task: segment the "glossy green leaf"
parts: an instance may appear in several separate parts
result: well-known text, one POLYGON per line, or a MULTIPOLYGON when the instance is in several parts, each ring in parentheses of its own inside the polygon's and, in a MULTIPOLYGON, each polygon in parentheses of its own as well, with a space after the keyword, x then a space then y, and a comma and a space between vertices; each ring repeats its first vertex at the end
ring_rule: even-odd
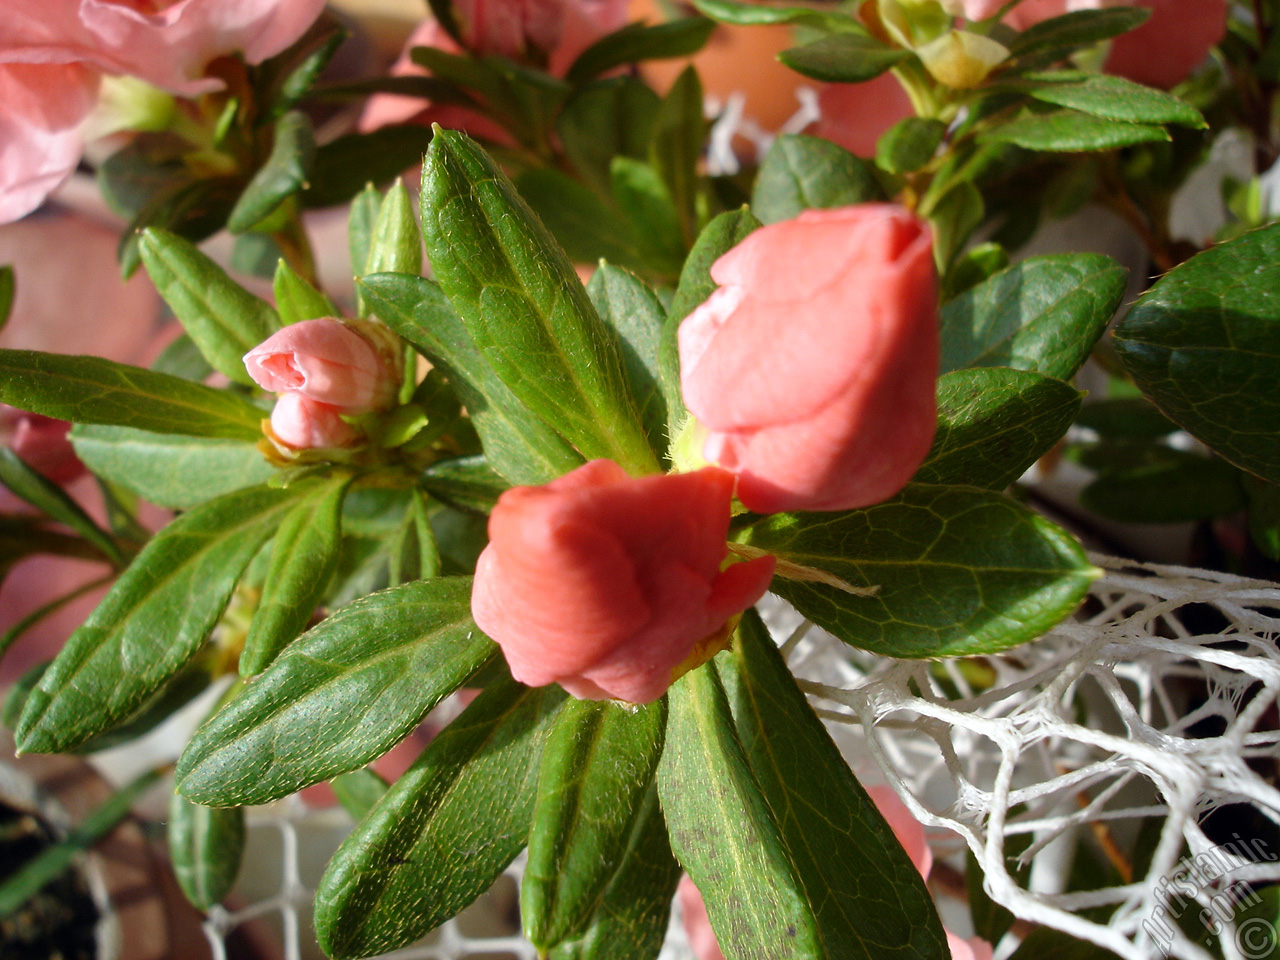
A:
POLYGON ((586 458, 609 457, 633 472, 649 472, 657 466, 625 387, 616 343, 596 314, 568 260, 493 162, 463 133, 439 131, 423 169, 423 230, 431 263, 441 285, 491 369, 523 403, 571 442, 586 458))
POLYGON ((1177 425, 1164 416, 1155 405, 1144 397, 1134 396, 1090 401, 1083 406, 1077 420, 1078 425, 1094 430, 1104 438, 1125 439, 1153 439, 1165 436, 1177 430, 1177 425))
POLYGON ((1081 404, 1081 394, 1068 383, 1027 371, 998 367, 983 367, 952 371, 938 380, 939 425, 930 453, 913 479, 917 482, 936 484, 964 484, 1000 490, 1014 482, 1064 436, 1081 404))
POLYGON ((120 426, 77 425, 70 435, 78 457, 97 475, 159 506, 171 509, 186 509, 229 492, 265 482, 277 473, 254 443, 236 439, 217 439, 157 433, 120 426))
POLYGON ((872 37, 853 33, 835 33, 804 45, 787 49, 778 54, 778 59, 792 69, 809 78, 825 82, 859 83, 873 79, 912 55, 910 51, 890 46, 872 37))
POLYGON ((1273 483, 1280 480, 1280 381, 1276 375, 1280 344, 1280 225, 1271 225, 1205 251, 1163 276, 1138 302, 1115 328, 1114 342, 1120 361, 1142 391, 1164 414, 1230 462, 1273 483))
POLYGON ((75 749, 78 754, 90 754, 128 744, 151 732, 207 690, 216 677, 222 676, 225 663, 222 653, 213 644, 205 644, 191 659, 120 724, 90 739, 75 749))
POLYGON ((465 405, 484 444, 488 465, 514 484, 539 484, 555 478, 582 464, 582 458, 558 433, 532 413, 496 374, 493 368, 478 349, 440 288, 428 280, 391 274, 369 275, 359 282, 360 293, 380 319, 443 370, 465 405))
POLYGON ((244 813, 240 807, 214 808, 198 805, 175 793, 170 800, 166 842, 175 876, 187 900, 200 910, 206 911, 223 900, 230 891, 238 874, 244 849, 245 837, 244 813))
POLYGON ((342 503, 352 478, 347 474, 335 473, 312 489, 292 507, 281 523, 273 538, 270 559, 257 608, 251 620, 239 661, 240 675, 248 677, 260 673, 274 660, 280 651, 304 629, 323 597, 337 566, 342 503))
POLYGON ((605 701, 569 701, 559 713, 544 745, 528 844, 529 854, 521 885, 521 914, 526 937, 542 952, 582 932, 598 906, 633 833, 635 821, 661 755, 667 711, 665 699, 638 709, 605 701))
POLYGON ((615 157, 612 162, 610 172, 612 195, 627 217, 629 230, 641 255, 640 264, 650 272, 662 276, 676 277, 681 270, 686 252, 680 216, 667 184, 652 165, 627 157, 615 157))
POLYGON ((54 752, 73 748, 125 719, 190 659, 223 613, 241 573, 302 490, 258 487, 228 494, 185 513, 156 534, 81 627, 73 633, 28 700, 17 731, 17 743, 25 752, 54 752))
POLYGON ((947 960, 950 955, 940 921, 924 881, 801 692, 758 615, 752 609, 743 618, 733 656, 716 659, 730 695, 736 727, 748 765, 775 816, 782 837, 811 902, 824 948, 821 957, 846 960, 947 960))
POLYGON ((169 342, 150 366, 152 370, 195 382, 201 382, 208 378, 214 371, 189 335, 183 332, 169 342))
POLYGON ((383 197, 370 241, 365 273, 396 272, 417 275, 422 272, 423 255, 421 233, 414 215, 412 202, 402 181, 396 180, 383 197))
POLYGON ((531 690, 508 680, 492 684, 433 742, 343 843, 328 865, 316 894, 316 929, 322 951, 336 960, 380 954, 411 943, 458 912, 488 888, 525 845, 532 813, 541 747, 551 720, 565 696, 556 686, 531 690))
POLYGON ((1169 123, 1198 128, 1206 127, 1205 119, 1196 108, 1171 94, 1116 76, 1078 71, 1060 71, 1029 75, 1026 79, 1032 82, 1027 92, 1035 99, 1079 111, 1100 118, 1134 123, 1165 124, 1169 123))
POLYGON ((65 490, 30 467, 10 447, 0 447, 0 484, 17 497, 34 507, 50 520, 63 524, 90 543, 114 564, 123 566, 124 559, 114 540, 94 522, 84 510, 65 490))
POLYGON ((1119 305, 1126 287, 1125 270, 1107 257, 1094 254, 1073 254, 1030 258, 1012 266, 945 304, 941 313, 941 368, 943 372, 973 366, 1006 366, 1067 380, 1079 369, 1119 305))
POLYGON ((315 137, 308 117, 299 111, 290 111, 277 120, 272 150, 264 164, 255 174, 236 203, 227 220, 227 229, 240 234, 251 229, 270 214, 289 197, 307 186, 310 172, 316 153, 315 137))
POLYGON ((641 418, 652 449, 661 456, 668 445, 668 419, 667 404, 662 391, 659 357, 660 344, 666 313, 653 290, 629 272, 608 264, 602 264, 593 275, 586 289, 603 321, 615 331, 619 341, 628 388, 639 409, 641 418))
POLYGON ((419 477, 420 485, 429 493, 441 501, 463 509, 486 513, 490 512, 499 495, 510 487, 509 483, 489 467, 483 454, 435 461, 419 477))
POLYGON ((615 157, 623 156, 638 160, 647 157, 654 119, 661 101, 659 96, 637 77, 621 76, 595 82, 575 93, 565 105, 557 121, 557 130, 566 155, 583 178, 600 194, 608 195, 611 189, 610 168, 615 157))
POLYGON ((351 201, 348 216, 348 250, 354 275, 358 277, 366 274, 375 227, 381 205, 381 196, 372 183, 368 183, 351 201))
POLYGON ((858 21, 846 14, 830 12, 812 7, 794 6, 778 6, 741 2, 737 0, 694 0, 694 6, 705 15, 720 22, 741 25, 752 25, 792 23, 856 31, 864 31, 858 21))
POLYGON ((593 263, 602 258, 618 263, 635 266, 644 262, 638 243, 629 226, 618 211, 605 202, 597 193, 561 171, 538 167, 524 172, 516 179, 520 193, 563 247, 570 258, 579 263, 593 263))
POLYGON ((16 294, 16 286, 14 270, 12 265, 1 265, 0 270, 0 330, 3 330, 10 318, 12 308, 16 294))
POLYGON ((1131 7, 1074 11, 1060 16, 1041 21, 1014 37, 1008 45, 1011 55, 1015 57, 1024 57, 1034 54, 1049 54, 1059 58, 1072 50, 1118 36, 1139 26, 1151 15, 1149 10, 1131 7))
POLYGON ((895 174, 913 173, 932 161, 946 131, 946 123, 930 118, 908 117, 893 125, 877 142, 876 163, 882 169, 895 174))
POLYGON ((495 646, 474 627, 469 614, 470 579, 440 578, 409 583, 366 597, 339 610, 294 642, 242 694, 195 732, 177 767, 178 790, 197 802, 221 805, 248 805, 266 802, 372 762, 405 737, 435 705, 498 654, 495 646))
POLYGON ((89 356, 73 356, 18 350, 0 350, 0 401, 23 409, 71 422, 122 425, 155 432, 255 441, 260 437, 263 411, 236 395, 179 378, 89 356))
POLYGON ((685 675, 670 688, 667 738, 656 778, 672 849, 703 895, 710 920, 724 955, 739 960, 788 960, 826 957, 814 911, 796 871, 764 794, 752 775, 734 728, 729 705, 712 662, 685 675))
POLYGON ((273 282, 274 297, 281 325, 286 326, 309 319, 339 316, 340 312, 333 301, 296 272, 282 257, 278 260, 273 282))
POLYGON ((389 787, 389 783, 370 767, 363 767, 336 777, 329 783, 339 803, 351 818, 356 821, 363 819, 386 793, 389 787))
POLYGON ((930 198, 927 207, 922 207, 921 213, 928 218, 933 229, 934 252, 935 260, 945 268, 962 252, 985 217, 985 202, 981 193, 970 180, 959 180, 937 198, 930 198))
POLYGON ((665 940, 670 920, 671 904, 682 870, 672 855, 655 782, 651 784, 641 803, 626 847, 619 857, 613 875, 585 932, 580 938, 560 944, 548 951, 548 960, 656 960, 665 940))
POLYGON ((1062 529, 1005 496, 976 488, 912 484, 893 500, 864 510, 831 514, 774 515, 749 528, 747 542, 790 562, 829 573, 857 588, 879 587, 875 596, 858 596, 824 584, 775 577, 770 589, 791 602, 800 612, 850 645, 901 658, 959 656, 1002 650, 1036 638, 1076 608, 1098 571, 1090 565, 1079 543, 1062 529))
POLYGON ((1225 461, 1158 446, 1154 455, 1141 462, 1105 472, 1081 491, 1079 500, 1083 506, 1102 517, 1126 523, 1185 523, 1229 515, 1243 510, 1248 504, 1240 473, 1225 461))
POLYGON ((234 177, 214 177, 206 179, 188 180, 189 174, 180 174, 178 179, 170 180, 141 206, 122 232, 117 254, 123 277, 127 279, 133 275, 141 264, 139 245, 142 234, 149 228, 164 229, 193 242, 200 242, 223 228, 242 186, 242 181, 234 177))
POLYGON ((384 184, 393 181, 407 169, 420 162, 432 139, 432 130, 416 123, 387 126, 368 133, 348 134, 319 147, 303 198, 307 207, 325 207, 343 203, 360 193, 369 183, 384 184))
POLYGON ((689 56, 699 51, 707 42, 716 24, 712 21, 697 17, 688 17, 650 26, 642 23, 633 23, 598 40, 581 53, 569 68, 565 78, 572 85, 581 85, 617 67, 642 61, 689 56))
POLYGON ((882 193, 869 166, 850 152, 825 139, 799 134, 787 134, 778 137, 771 146, 762 163, 754 184, 751 205, 752 211, 763 223, 772 223, 796 217, 805 210, 843 206, 883 199, 882 193))
POLYGON ((1111 150, 1139 144, 1170 141, 1170 136, 1161 126, 1104 119, 1075 110, 1061 109, 1043 113, 1029 113, 992 127, 980 137, 984 143, 1010 143, 1028 150, 1043 152, 1081 152, 1111 150))
POLYGON ((277 330, 281 323, 272 307, 247 291, 228 276, 225 271, 190 242, 168 231, 149 228, 141 237, 139 247, 143 262, 152 281, 203 355, 214 368, 236 383, 253 384, 241 357, 277 330))
POLYGON ((702 85, 694 68, 690 65, 679 76, 661 102, 655 116, 649 159, 663 180, 676 210, 685 242, 690 245, 699 231, 699 166, 701 162, 706 131, 702 85))
POLYGON ((416 580, 426 580, 440 575, 442 563, 434 533, 429 520, 427 504, 424 495, 416 490, 410 501, 410 507, 390 546, 389 555, 389 580, 393 586, 416 580))

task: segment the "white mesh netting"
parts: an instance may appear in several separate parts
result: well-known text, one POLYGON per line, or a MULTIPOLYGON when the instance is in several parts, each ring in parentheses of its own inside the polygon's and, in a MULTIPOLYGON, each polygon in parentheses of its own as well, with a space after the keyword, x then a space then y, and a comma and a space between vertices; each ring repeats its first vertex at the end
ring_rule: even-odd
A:
MULTIPOLYGON (((957 863, 966 845, 984 869, 989 894, 1021 920, 1047 925, 1110 949, 1121 957, 1252 960, 1278 955, 1272 926, 1239 920, 1256 884, 1280 880, 1280 851, 1247 825, 1249 816, 1273 831, 1280 822, 1280 720, 1276 709, 1280 684, 1280 586, 1219 573, 1093 558, 1105 570, 1080 612, 1041 639, 998 656, 943 662, 897 661, 853 652, 779 605, 769 617, 807 691, 860 776, 885 778, 926 826, 938 854, 957 863), (1094 845, 1119 883, 1085 891, 1065 889, 1073 852, 1085 843, 1094 845), (1207 948, 1186 934, 1174 917, 1202 916, 1220 923, 1207 948), (1148 850, 1139 863, 1124 851, 1148 850)), ((251 812, 251 848, 262 856, 274 842, 281 868, 239 888, 240 908, 214 911, 206 926, 218 960, 236 956, 226 945, 235 931, 269 920, 288 960, 319 956, 310 929, 310 897, 325 861, 349 825, 336 810, 315 811, 295 801, 251 812)), ((492 893, 418 946, 392 955, 403 960, 525 960, 535 953, 518 935, 516 866, 492 893)), ((687 955, 675 928, 663 960, 687 955)), ((997 955, 1008 954, 1020 929, 1016 927, 997 955)))

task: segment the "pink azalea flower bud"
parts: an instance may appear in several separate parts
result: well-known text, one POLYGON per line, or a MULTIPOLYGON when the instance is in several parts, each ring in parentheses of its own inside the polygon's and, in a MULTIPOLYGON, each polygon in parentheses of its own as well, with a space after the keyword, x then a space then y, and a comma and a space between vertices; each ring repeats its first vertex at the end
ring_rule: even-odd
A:
POLYGON ((71 425, 69 422, 19 410, 0 404, 0 435, 8 433, 8 447, 31 468, 56 484, 66 484, 83 474, 86 468, 76 455, 68 436, 71 425))
POLYGON ((533 687, 557 682, 576 698, 648 703, 660 697, 678 674, 712 656, 728 621, 756 602, 767 588, 776 561, 768 556, 724 568, 733 479, 714 467, 687 474, 630 477, 613 461, 595 460, 542 487, 515 487, 501 495, 489 521, 490 542, 478 560, 472 596, 472 612, 477 625, 501 646, 514 678, 533 687))
POLYGON ((289 447, 296 449, 323 449, 347 446, 356 441, 360 435, 348 424, 342 420, 338 409, 330 405, 313 400, 299 392, 285 392, 278 399, 270 418, 271 428, 274 438, 289 447))
POLYGON ((702 455, 738 475, 738 496, 748 508, 760 512, 851 509, 880 502, 895 494, 910 478, 930 449, 936 421, 935 389, 938 361, 937 286, 928 226, 906 210, 884 203, 807 211, 795 219, 760 228, 714 263, 710 275, 721 287, 683 321, 679 331, 682 386, 687 408, 708 433, 702 455))
POLYGON ((266 390, 278 393, 295 392, 347 414, 360 414, 387 407, 394 398, 396 379, 374 344, 347 325, 335 318, 319 318, 292 324, 280 330, 245 355, 244 362, 251 377, 266 390))

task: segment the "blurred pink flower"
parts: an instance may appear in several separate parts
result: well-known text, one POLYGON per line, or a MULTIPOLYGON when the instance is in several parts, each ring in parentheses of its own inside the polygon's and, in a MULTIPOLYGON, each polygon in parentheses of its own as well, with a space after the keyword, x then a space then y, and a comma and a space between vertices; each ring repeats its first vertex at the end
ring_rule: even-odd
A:
POLYGON ((180 96, 194 96, 223 87, 222 80, 204 75, 211 60, 240 51, 250 63, 257 63, 283 50, 306 30, 323 9, 324 0, 145 0, 8 0, 0 26, 0 223, 15 219, 35 208, 75 167, 82 148, 77 127, 96 103, 96 84, 101 73, 132 75, 180 96))
POLYGON ((318 449, 342 447, 352 444, 360 436, 351 426, 341 419, 340 411, 334 406, 313 400, 300 392, 289 391, 281 394, 276 403, 270 418, 271 429, 276 439, 293 449, 318 449))
POLYGON ((472 596, 474 622, 502 647, 513 676, 531 687, 557 682, 575 697, 646 703, 659 698, 680 671, 711 655, 727 621, 758 601, 766 589, 776 562, 769 556, 720 568, 725 559, 733 477, 713 467, 685 474, 630 477, 613 461, 594 460, 543 486, 512 488, 501 495, 489 521, 490 542, 478 561, 472 596))
POLYGON ((993 17, 1009 0, 943 0, 943 5, 951 14, 963 16, 969 21, 978 21, 993 17))
POLYGON ((85 470, 67 437, 71 424, 66 421, 31 413, 0 404, 0 441, 7 435, 7 445, 30 467, 54 483, 65 484, 80 476, 85 470))
POLYGON ((870 158, 875 155, 877 140, 896 123, 914 114, 910 100, 900 84, 891 73, 885 73, 869 81, 855 84, 833 83, 821 85, 818 96, 820 118, 808 132, 833 142, 860 157, 870 158))
MULTIPOLYGON (((386 407, 394 398, 396 378, 374 344, 336 318, 319 318, 299 322, 283 328, 245 355, 244 362, 251 377, 264 389, 281 394, 294 393, 345 414, 360 414, 386 407)), ((300 428, 302 418, 317 419, 321 415, 292 401, 281 417, 291 430, 300 428)), ((332 428, 320 428, 323 434, 332 434, 332 428)))
POLYGON ((683 321, 678 333, 683 397, 693 417, 708 431, 702 455, 738 476, 738 497, 756 512, 851 509, 878 503, 894 495, 908 481, 929 450, 936 425, 935 390, 938 363, 937 290, 929 227, 905 209, 887 204, 805 211, 797 218, 760 228, 714 263, 710 275, 721 286, 683 321))

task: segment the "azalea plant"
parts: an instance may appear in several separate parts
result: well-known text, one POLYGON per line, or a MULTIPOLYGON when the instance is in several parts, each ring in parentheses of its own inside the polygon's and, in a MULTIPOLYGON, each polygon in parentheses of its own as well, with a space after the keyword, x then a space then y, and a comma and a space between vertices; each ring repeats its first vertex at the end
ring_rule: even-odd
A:
MULTIPOLYGON (((0 349, 0 400, 18 410, 0 481, 27 507, 4 519, 4 569, 37 554, 96 557, 110 564, 112 588, 56 655, 12 686, 3 713, 24 752, 92 751, 141 736, 213 686, 218 700, 177 761, 169 841, 187 896, 207 908, 231 889, 244 840, 243 810, 327 780, 360 821, 330 862, 316 894, 316 935, 330 957, 369 957, 415 941, 471 903, 527 848, 521 895, 522 928, 543 956, 565 959, 656 957, 682 871, 696 884, 725 957, 946 957, 949 943, 918 869, 832 742, 754 608, 768 590, 851 647, 894 658, 982 657, 1031 641, 1077 608, 1097 572, 1075 537, 1028 506, 1013 485, 1041 458, 1067 451, 1099 469, 1094 504, 1149 501, 1197 519, 1248 511, 1255 552, 1280 555, 1275 311, 1280 243, 1255 179, 1276 159, 1274 62, 1280 3, 1264 0, 1233 16, 1220 0, 1154 0, 1134 6, 1067 0, 887 0, 790 7, 698 0, 700 15, 647 25, 608 0, 441 0, 389 76, 334 78, 327 70, 345 32, 316 2, 20 0, 0 28, 0 214, 13 220, 36 208, 89 151, 103 197, 126 222, 118 252, 125 275, 144 270, 184 330, 147 369, 96 356, 0 349), (778 135, 757 165, 709 170, 703 87, 692 66, 661 93, 646 80, 645 63, 695 55, 718 26, 795 28, 781 61, 821 87, 824 114, 810 133, 778 135), (1014 258, 1040 223, 1094 199, 1126 219, 1161 276, 1103 339, 1126 293, 1127 270, 1096 252, 1014 258), (1170 199, 1228 128, 1253 137, 1255 171, 1229 186, 1221 243, 1174 238, 1170 199), (355 295, 321 284, 305 213, 345 204, 355 295), (369 768, 459 690, 469 702, 394 783, 369 768), (902 92, 902 116, 838 115, 841 96, 886 81, 902 92), (107 503, 96 518, 64 489, 69 452, 57 420, 107 503), (1072 379, 1093 354, 1114 397, 1085 405, 1072 379), (225 230, 257 287, 196 245, 225 230), (320 120, 354 99, 364 115, 339 135, 320 120), (838 144, 875 125, 873 153, 838 144), (148 530, 141 504, 174 512, 148 530), (1191 452, 1168 441, 1179 428, 1200 442, 1191 452), (422 164, 416 199, 399 176, 422 164)), ((6 647, 62 604, 59 597, 8 631, 6 647)))

